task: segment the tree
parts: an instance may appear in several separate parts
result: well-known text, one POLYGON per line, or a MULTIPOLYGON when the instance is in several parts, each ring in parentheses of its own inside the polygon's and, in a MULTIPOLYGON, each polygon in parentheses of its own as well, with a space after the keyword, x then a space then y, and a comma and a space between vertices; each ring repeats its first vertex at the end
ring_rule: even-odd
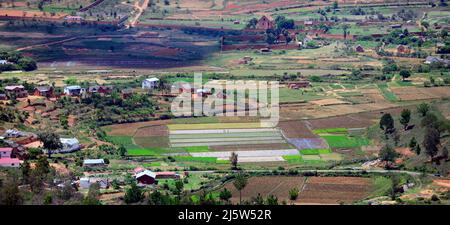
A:
POLYGON ((22 183, 27 184, 29 181, 29 179, 31 171, 30 164, 28 160, 24 160, 24 161, 20 166, 21 171, 22 175, 22 183))
POLYGON ((428 104, 426 103, 422 103, 418 105, 417 109, 418 113, 420 113, 423 118, 428 112, 430 108, 428 104))
POLYGON ((229 158, 232 168, 232 170, 236 170, 237 168, 238 159, 238 155, 234 152, 232 152, 230 158, 229 158))
POLYGON ((249 20, 246 26, 246 28, 251 28, 255 29, 258 22, 258 19, 254 18, 250 19, 252 20, 249 20))
POLYGON ((22 200, 22 196, 20 195, 19 186, 18 188, 19 183, 16 175, 14 174, 9 174, 2 184, 0 190, 0 205, 16 205, 20 204, 22 200))
POLYGON ((398 153, 391 147, 387 145, 385 145, 380 151, 379 156, 382 161, 389 162, 394 162, 397 157, 398 157, 398 153))
POLYGON ((338 2, 336 1, 334 1, 333 5, 333 9, 338 9, 339 7, 338 2))
POLYGON ((32 71, 37 69, 37 63, 33 59, 24 57, 18 60, 18 64, 17 64, 22 70, 27 71, 32 71))
POLYGON ((242 191, 245 187, 246 186, 248 181, 246 177, 243 173, 238 173, 235 178, 235 179, 233 183, 234 187, 239 191, 239 200, 241 204, 242 202, 242 191))
POLYGON ((289 198, 291 201, 295 201, 298 197, 299 190, 297 189, 299 188, 294 188, 290 190, 289 191, 289 198))
POLYGON ((408 145, 411 150, 415 149, 417 145, 417 141, 416 141, 415 137, 412 137, 408 145))
POLYGON ((426 129, 424 138, 423 143, 423 145, 425 149, 425 153, 432 158, 438 153, 438 146, 440 143, 440 135, 437 129, 429 127, 429 128, 426 129))
POLYGON ((439 120, 437 116, 433 113, 427 113, 425 116, 421 121, 421 126, 423 127, 438 128, 439 126, 439 120))
POLYGON ((411 76, 411 72, 408 70, 401 70, 399 74, 402 78, 403 81, 405 81, 405 79, 410 77, 411 76))
POLYGON ((278 205, 278 198, 275 196, 271 194, 271 195, 268 196, 266 200, 266 204, 269 205, 278 205))
POLYGON ((100 195, 100 187, 99 183, 95 183, 91 185, 90 184, 89 190, 87 195, 83 200, 83 204, 86 205, 99 205, 101 204, 99 200, 98 199, 100 195))
POLYGON ((406 126, 407 128, 409 121, 410 123, 411 115, 411 111, 408 109, 403 109, 401 113, 400 123, 403 125, 405 130, 406 130, 406 126))
POLYGON ((184 184, 183 181, 179 180, 178 179, 175 183, 175 186, 177 195, 181 196, 181 192, 182 193, 184 188, 184 184))
POLYGON ((232 193, 227 189, 225 188, 220 192, 219 197, 220 199, 225 202, 228 203, 232 196, 232 193))
POLYGON ((40 156, 37 161, 36 166, 34 170, 36 171, 38 175, 44 176, 48 174, 50 171, 50 167, 49 163, 47 159, 48 158, 44 156, 40 156))
POLYGON ((132 182, 130 186, 126 191, 124 198, 125 203, 129 204, 134 203, 136 203, 142 200, 143 198, 143 194, 139 187, 137 186, 136 182, 132 182))
POLYGON ((62 143, 61 143, 59 135, 55 133, 47 131, 46 131, 38 134, 39 139, 43 142, 43 148, 48 151, 48 157, 51 158, 52 151, 62 148, 62 143))
POLYGON ((381 118, 379 124, 381 129, 385 131, 385 135, 386 134, 390 132, 391 132, 394 127, 394 121, 391 115, 392 114, 386 113, 381 118))
POLYGON ((127 149, 122 145, 118 148, 118 152, 121 157, 124 157, 126 155, 127 151, 127 149))
POLYGON ((347 30, 350 28, 350 25, 346 24, 343 24, 342 27, 343 31, 344 39, 346 39, 348 34, 347 30))
POLYGON ((400 183, 400 179, 396 174, 392 174, 390 175, 391 181, 390 194, 391 200, 395 200, 398 189, 398 187, 400 183))

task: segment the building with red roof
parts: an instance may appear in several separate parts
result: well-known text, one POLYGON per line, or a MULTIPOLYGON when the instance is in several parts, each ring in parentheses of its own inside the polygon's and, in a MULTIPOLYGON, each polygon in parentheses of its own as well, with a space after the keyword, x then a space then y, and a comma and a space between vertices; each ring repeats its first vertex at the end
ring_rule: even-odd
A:
POLYGON ((4 157, 6 158, 0 158, 0 167, 19 167, 20 165, 20 160, 16 158, 8 158, 4 157))
POLYGON ((11 158, 11 153, 12 155, 13 148, 5 147, 1 148, 0 149, 0 158, 11 158))

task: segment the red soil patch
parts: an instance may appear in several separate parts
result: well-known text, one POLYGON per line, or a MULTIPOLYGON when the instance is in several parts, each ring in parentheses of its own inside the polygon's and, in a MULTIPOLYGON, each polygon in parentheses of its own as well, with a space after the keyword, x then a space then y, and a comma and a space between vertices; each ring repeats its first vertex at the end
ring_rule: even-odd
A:
POLYGON ((411 148, 403 147, 398 147, 400 148, 396 148, 395 151, 401 155, 407 157, 411 157, 415 155, 416 154, 409 149, 411 148))
POLYGON ((355 115, 356 116, 341 116, 326 118, 311 120, 309 120, 309 121, 311 125, 312 129, 317 129, 336 128, 342 127, 345 128, 362 128, 370 126, 374 123, 369 119, 355 115))
POLYGON ((163 136, 167 136, 169 133, 168 129, 166 125, 154 125, 156 126, 152 126, 140 128, 136 131, 135 136, 136 137, 154 137, 163 136))
POLYGON ((285 137, 290 138, 317 138, 317 136, 311 132, 311 131, 307 126, 305 121, 281 121, 283 122, 279 122, 278 126, 281 128, 283 133, 285 137))
POLYGON ((433 180, 433 183, 439 186, 444 187, 450 189, 450 180, 439 179, 437 180, 433 180))
POLYGON ((347 203, 351 203, 355 201, 363 199, 368 196, 370 192, 372 184, 370 178, 350 177, 312 177, 308 179, 304 188, 299 195, 299 203, 316 204, 337 204, 342 202, 347 203))

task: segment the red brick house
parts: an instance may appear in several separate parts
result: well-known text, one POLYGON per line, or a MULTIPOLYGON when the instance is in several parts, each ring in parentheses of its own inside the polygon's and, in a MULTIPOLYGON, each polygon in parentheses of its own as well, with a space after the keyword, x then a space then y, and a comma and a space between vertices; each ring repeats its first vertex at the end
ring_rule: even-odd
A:
POLYGON ((131 89, 124 89, 122 90, 121 91, 121 95, 122 99, 126 99, 132 96, 133 94, 133 90, 131 89))
POLYGON ((18 98, 23 98, 28 96, 28 92, 25 89, 23 85, 10 85, 5 87, 5 91, 8 96, 12 96, 13 95, 18 98))
POLYGON ((409 47, 405 45, 398 45, 396 49, 397 50, 397 54, 409 54, 411 51, 409 47))
POLYGON ((360 53, 364 52, 364 48, 360 45, 359 45, 355 48, 356 52, 360 52, 360 53))
POLYGON ((92 86, 88 88, 88 93, 97 93, 107 95, 107 94, 111 94, 113 90, 113 86, 109 85, 106 86, 102 85, 95 85, 97 86, 92 86))
POLYGON ((49 97, 53 97, 54 95, 54 90, 52 86, 37 86, 34 91, 34 95, 37 96, 49 97))
POLYGON ((308 81, 297 81, 295 82, 289 82, 288 84, 288 88, 293 89, 305 88, 310 86, 310 82, 308 81))
POLYGON ((256 25, 256 29, 264 29, 262 30, 273 29, 274 27, 274 21, 268 17, 264 15, 265 16, 263 16, 259 19, 257 24, 256 25))
POLYGON ((135 177, 137 181, 139 184, 148 185, 155 184, 156 178, 156 174, 154 172, 147 170, 145 170, 137 174, 136 175, 135 177))

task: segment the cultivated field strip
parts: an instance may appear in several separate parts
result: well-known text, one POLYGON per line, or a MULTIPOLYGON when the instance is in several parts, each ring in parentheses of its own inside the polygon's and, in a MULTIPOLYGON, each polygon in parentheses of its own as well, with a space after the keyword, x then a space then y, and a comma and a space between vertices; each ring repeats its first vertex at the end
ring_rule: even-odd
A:
MULTIPOLYGON (((262 162, 281 162, 285 161, 282 156, 272 156, 268 157, 240 157, 239 159, 239 163, 262 162)), ((227 160, 230 158, 217 158, 220 160, 227 160)))
POLYGON ((255 141, 233 141, 213 142, 206 142, 186 143, 171 143, 171 146, 174 147, 184 147, 203 146, 212 146, 229 145, 233 144, 234 145, 256 144, 269 144, 282 143, 286 143, 285 140, 257 140, 255 141))
POLYGON ((283 138, 281 137, 274 137, 269 136, 267 137, 236 137, 232 137, 212 138, 201 138, 181 139, 172 139, 170 140, 172 144, 179 143, 187 143, 206 142, 221 142, 228 141, 226 142, 245 141, 261 141, 268 140, 266 141, 273 140, 283 140, 283 138))
MULTIPOLYGON (((231 133, 218 133, 200 134, 204 138, 225 138, 246 137, 269 137, 278 136, 280 132, 272 131, 268 132, 251 132, 231 133)), ((173 134, 169 135, 170 140, 171 139, 185 139, 196 138, 200 135, 197 134, 173 134)))
POLYGON ((191 130, 170 130, 169 140, 172 147, 182 147, 205 146, 242 145, 257 144, 275 144, 286 143, 286 140, 284 139, 280 130, 276 128, 252 128, 244 129, 213 129, 197 130, 199 129, 191 130))
MULTIPOLYGON (((297 149, 289 149, 285 150, 266 150, 244 151, 240 151, 237 153, 240 160, 241 159, 245 157, 279 157, 289 155, 298 155, 299 153, 297 149)), ((190 153, 192 156, 197 157, 211 157, 224 158, 228 159, 231 155, 232 152, 228 151, 224 152, 202 152, 190 153)))
POLYGON ((247 129, 215 129, 195 130, 170 130, 169 133, 170 135, 175 134, 216 134, 235 133, 240 133, 259 132, 278 132, 280 131, 276 128, 251 128, 247 129))

